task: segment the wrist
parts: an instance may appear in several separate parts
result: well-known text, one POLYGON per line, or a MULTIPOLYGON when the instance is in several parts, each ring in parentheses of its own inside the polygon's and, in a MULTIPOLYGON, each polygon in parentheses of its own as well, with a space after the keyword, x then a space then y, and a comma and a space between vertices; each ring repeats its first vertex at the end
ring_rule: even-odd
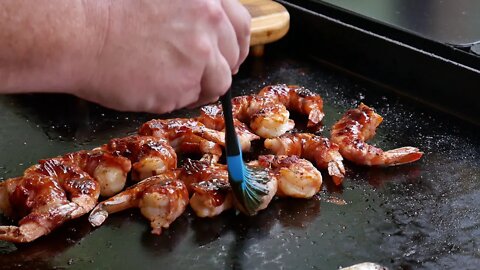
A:
POLYGON ((99 72, 100 60, 108 35, 110 20, 110 8, 111 0, 85 0, 81 2, 83 6, 83 25, 81 34, 78 35, 78 38, 72 39, 70 46, 72 48, 63 60, 68 67, 66 76, 70 78, 67 88, 71 94, 77 94, 80 92, 91 91, 95 84, 94 83, 99 72))

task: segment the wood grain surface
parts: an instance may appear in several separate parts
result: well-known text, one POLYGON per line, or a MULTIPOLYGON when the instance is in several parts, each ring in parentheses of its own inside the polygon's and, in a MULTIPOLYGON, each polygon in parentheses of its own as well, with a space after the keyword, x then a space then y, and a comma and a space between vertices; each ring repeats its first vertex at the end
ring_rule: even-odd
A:
POLYGON ((283 37, 288 32, 290 21, 290 17, 288 11, 279 3, 269 0, 241 0, 240 2, 246 7, 252 16, 251 29, 251 39, 250 46, 262 45, 273 42, 283 37))

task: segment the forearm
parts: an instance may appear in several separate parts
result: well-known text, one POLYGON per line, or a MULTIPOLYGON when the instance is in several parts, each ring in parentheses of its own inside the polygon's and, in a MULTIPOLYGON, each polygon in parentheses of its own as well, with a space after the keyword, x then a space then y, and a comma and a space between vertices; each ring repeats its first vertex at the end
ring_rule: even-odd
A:
POLYGON ((36 92, 72 92, 79 88, 86 87, 90 76, 88 72, 95 63, 96 56, 101 48, 108 23, 108 13, 107 0, 3 0, 0 4, 0 93, 36 92))

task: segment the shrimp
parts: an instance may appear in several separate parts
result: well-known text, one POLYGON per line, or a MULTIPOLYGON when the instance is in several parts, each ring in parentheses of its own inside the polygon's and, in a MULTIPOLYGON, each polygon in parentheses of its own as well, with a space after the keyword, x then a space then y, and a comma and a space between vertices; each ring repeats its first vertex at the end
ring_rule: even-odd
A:
MULTIPOLYGON (((225 128, 222 109, 218 105, 208 105, 201 108, 202 113, 197 119, 201 122, 207 127, 216 130, 220 131, 225 132, 225 128)), ((260 139, 260 137, 250 131, 246 125, 242 122, 235 118, 234 119, 234 125, 239 141, 242 151, 246 152, 250 151, 251 145, 251 141, 260 139)), ((225 145, 223 141, 218 143, 224 147, 225 145)))
MULTIPOLYGON (((179 178, 186 183, 192 196, 190 200, 190 205, 195 212, 200 217, 213 217, 235 206, 239 211, 246 212, 239 203, 235 201, 228 179, 227 165, 219 164, 215 160, 208 156, 204 156, 200 161, 187 159, 182 168, 179 178)), ((265 175, 269 175, 267 186, 268 194, 262 198, 262 202, 257 211, 265 209, 271 201, 277 190, 277 179, 267 170, 265 175)), ((257 164, 251 164, 254 166, 260 166, 257 164)))
MULTIPOLYGON (((234 126, 242 151, 246 152, 250 151, 251 147, 251 143, 252 141, 260 139, 260 137, 250 131, 247 125, 237 119, 234 118, 234 126)), ((223 120, 223 115, 221 121, 217 121, 220 123, 216 123, 213 127, 215 129, 225 132, 225 128, 223 120)), ((226 146, 223 142, 219 145, 226 146)), ((202 117, 199 117, 200 122, 202 119, 202 117)))
MULTIPOLYGON (((248 123, 253 132, 263 138, 269 138, 278 137, 294 127, 294 121, 289 119, 290 114, 284 105, 270 98, 253 95, 247 96, 239 96, 232 99, 233 111, 233 116, 242 122, 248 123)), ((223 128, 224 124, 223 116, 223 112, 220 104, 215 104, 202 107, 201 110, 201 114, 198 119, 208 127, 218 129, 223 128)))
POLYGON ((265 147, 277 155, 295 155, 316 163, 317 167, 321 169, 328 169, 328 172, 336 185, 340 185, 342 183, 345 173, 345 169, 343 163, 343 159, 339 151, 338 145, 325 138, 307 133, 297 133, 295 134, 285 134, 280 137, 271 139, 266 139, 264 143, 265 147))
POLYGON ((183 181, 187 186, 189 193, 193 195, 190 200, 190 205, 198 217, 213 217, 233 207, 231 188, 228 181, 228 174, 226 165, 216 163, 216 161, 211 159, 209 156, 205 156, 200 160, 195 160, 187 159, 180 171, 179 179, 183 181))
POLYGON ((311 198, 319 191, 322 183, 322 175, 310 162, 304 159, 301 159, 296 156, 289 156, 281 155, 277 156, 269 155, 259 156, 259 159, 253 163, 272 170, 278 182, 278 188, 276 195, 281 196, 285 196, 297 198, 311 198))
POLYGON ((184 161, 182 166, 179 170, 179 179, 183 181, 187 186, 189 193, 193 195, 193 187, 192 185, 197 183, 211 179, 223 179, 228 183, 228 175, 227 166, 223 164, 218 163, 216 157, 212 155, 205 155, 199 160, 193 160, 188 158, 184 161))
POLYGON ((340 146, 339 151, 343 157, 353 162, 361 165, 376 166, 393 166, 413 162, 419 160, 423 154, 418 148, 412 147, 404 147, 386 151, 366 143, 366 141, 374 136, 377 127, 382 122, 383 118, 379 115, 371 108, 362 103, 358 108, 347 111, 339 121, 334 124, 331 131, 331 140, 340 146))
POLYGON ((139 130, 139 135, 143 135, 152 136, 165 139, 177 150, 205 153, 221 156, 222 152, 220 145, 224 145, 224 133, 219 131, 208 128, 199 121, 185 118, 178 118, 174 119, 155 119, 147 122, 142 125, 139 130))
POLYGON ((145 178, 163 173, 170 170, 176 169, 177 163, 177 157, 175 151, 165 139, 158 138, 150 136, 144 136, 134 135, 128 137, 112 139, 110 142, 101 148, 105 151, 110 152, 118 156, 123 156, 131 160, 133 164, 132 180, 139 181, 145 178))
POLYGON ((320 123, 324 116, 323 107, 323 101, 320 96, 305 88, 297 86, 281 84, 266 86, 259 92, 259 96, 265 96, 281 103, 287 107, 287 109, 296 111, 299 113, 308 115, 309 120, 307 126, 309 127, 314 126, 320 123))
POLYGON ((174 145, 176 145, 176 150, 180 153, 197 153, 210 154, 218 158, 222 155, 222 150, 220 145, 212 141, 207 140, 199 136, 191 134, 186 136, 181 137, 174 145))
MULTIPOLYGON (((260 139, 261 138, 257 135, 251 132, 248 127, 237 119, 234 119, 234 125, 242 151, 246 152, 250 151, 251 147, 251 143, 252 141, 260 139)), ((224 130, 221 131, 225 132, 224 130)))
POLYGON ((236 200, 235 195, 233 198, 234 206, 240 211, 245 214, 249 215, 253 215, 262 210, 266 209, 270 203, 277 192, 278 188, 278 182, 277 178, 274 174, 271 169, 261 165, 257 160, 254 160, 248 163, 249 168, 255 174, 250 176, 255 178, 256 180, 263 182, 262 185, 266 187, 267 194, 261 197, 261 201, 254 214, 246 210, 241 203, 236 200))
POLYGON ((233 205, 232 198, 231 188, 227 180, 227 182, 222 179, 217 179, 213 178, 208 180, 197 183, 192 184, 192 188, 194 189, 194 193, 190 200, 190 205, 198 217, 213 217, 218 215, 227 210, 232 208, 233 205))
POLYGON ((104 223, 109 214, 135 207, 140 208, 141 213, 149 220, 152 228, 152 234, 160 235, 163 229, 168 229, 170 225, 184 212, 189 201, 188 192, 186 186, 183 182, 176 180, 176 174, 172 172, 165 173, 167 174, 153 176, 145 179, 124 191, 98 204, 91 212, 89 217, 89 221, 94 227, 99 226, 104 223))
POLYGON ((0 240, 15 242, 30 242, 50 232, 68 220, 76 218, 90 211, 96 205, 100 192, 100 186, 91 176, 76 166, 60 158, 55 158, 40 161, 40 163, 29 168, 25 171, 23 177, 12 178, 0 183, 0 204, 2 212, 11 217, 20 219, 17 226, 0 226, 0 240))
MULTIPOLYGON (((68 198, 74 203, 80 206, 84 210, 79 213, 81 215, 91 210, 95 205, 100 194, 100 187, 97 181, 77 166, 61 158, 52 158, 50 159, 40 160, 39 164, 29 168, 24 172, 24 176, 35 175, 37 174, 54 177, 66 193, 68 198)), ((74 217, 78 217, 76 214, 74 217)))
POLYGON ((77 166, 94 178, 100 184, 100 196, 111 196, 123 190, 125 185, 128 172, 131 170, 131 162, 127 158, 119 156, 115 156, 100 149, 95 149, 90 151, 80 151, 64 155, 62 159, 69 163, 75 164, 77 166))

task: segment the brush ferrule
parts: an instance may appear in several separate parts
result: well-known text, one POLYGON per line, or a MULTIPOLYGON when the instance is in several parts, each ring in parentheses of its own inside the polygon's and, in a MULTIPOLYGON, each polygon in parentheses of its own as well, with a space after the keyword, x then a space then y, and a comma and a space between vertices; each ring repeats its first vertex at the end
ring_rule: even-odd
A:
POLYGON ((225 157, 227 158, 228 170, 231 180, 232 181, 239 183, 244 181, 245 171, 243 160, 241 151, 239 155, 229 156, 225 157))

